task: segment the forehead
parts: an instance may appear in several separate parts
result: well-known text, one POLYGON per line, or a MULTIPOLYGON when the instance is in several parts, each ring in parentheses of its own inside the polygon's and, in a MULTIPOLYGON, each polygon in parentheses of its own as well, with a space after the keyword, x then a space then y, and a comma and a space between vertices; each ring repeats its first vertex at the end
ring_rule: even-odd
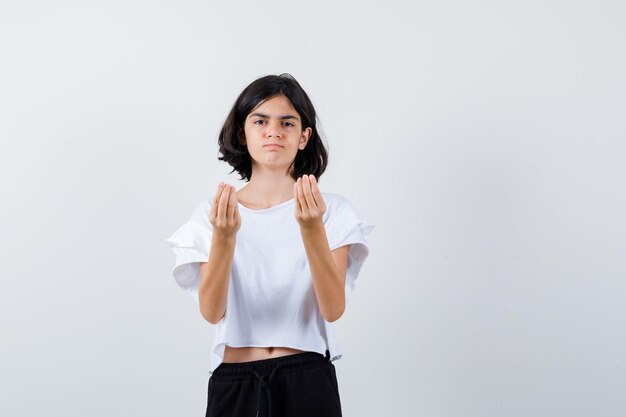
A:
POLYGON ((290 115, 299 116, 298 112, 296 111, 291 102, 286 96, 282 95, 278 95, 265 100, 258 104, 248 115, 248 117, 254 113, 261 113, 266 114, 271 117, 278 117, 286 115, 290 115))

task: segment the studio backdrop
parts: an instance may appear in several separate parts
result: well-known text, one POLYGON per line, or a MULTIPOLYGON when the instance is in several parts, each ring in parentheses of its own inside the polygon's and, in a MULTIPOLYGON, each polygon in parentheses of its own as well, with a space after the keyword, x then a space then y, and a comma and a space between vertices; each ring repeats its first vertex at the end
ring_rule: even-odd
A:
POLYGON ((616 417, 626 415, 626 164, 626 80, 626 8, 622 1, 307 1, 21 1, 1 0, 0 5, 0 255, 0 415, 13 417, 204 416, 213 325, 203 319, 195 302, 172 279, 173 255, 165 241, 200 202, 212 197, 220 180, 240 188, 245 184, 218 156, 217 135, 240 89, 262 75, 288 72, 298 80, 315 104, 329 156, 329 166, 319 180, 320 190, 345 195, 377 226, 370 236, 370 255, 361 272, 344 315, 334 325, 345 356, 335 362, 344 416, 445 417, 616 417))

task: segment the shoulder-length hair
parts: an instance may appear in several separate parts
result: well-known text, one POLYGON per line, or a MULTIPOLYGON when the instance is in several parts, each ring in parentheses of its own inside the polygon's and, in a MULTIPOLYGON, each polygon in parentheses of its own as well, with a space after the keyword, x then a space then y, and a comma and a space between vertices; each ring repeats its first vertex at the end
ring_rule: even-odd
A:
POLYGON ((289 167, 290 174, 296 180, 303 175, 313 174, 317 180, 326 169, 328 162, 328 153, 323 143, 316 127, 317 116, 314 107, 306 93, 292 75, 284 73, 279 75, 268 75, 255 80, 244 89, 235 102, 220 132, 218 140, 220 155, 218 159, 226 162, 233 167, 233 171, 237 171, 243 179, 249 181, 252 173, 252 164, 251 157, 244 142, 244 123, 248 115, 259 103, 278 95, 285 95, 302 118, 302 129, 311 128, 312 132, 304 149, 298 151, 294 160, 289 167))

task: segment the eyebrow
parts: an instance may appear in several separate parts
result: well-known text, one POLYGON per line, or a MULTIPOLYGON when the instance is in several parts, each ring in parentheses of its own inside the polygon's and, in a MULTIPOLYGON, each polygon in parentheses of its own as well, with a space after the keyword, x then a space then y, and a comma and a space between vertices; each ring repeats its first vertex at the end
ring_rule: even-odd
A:
MULTIPOLYGON (((283 119, 281 120, 292 119, 299 120, 296 116, 292 115, 283 115, 278 118, 283 119)), ((264 118, 270 118, 270 116, 265 114, 259 113, 253 113, 248 117, 252 117, 256 116, 264 118)))

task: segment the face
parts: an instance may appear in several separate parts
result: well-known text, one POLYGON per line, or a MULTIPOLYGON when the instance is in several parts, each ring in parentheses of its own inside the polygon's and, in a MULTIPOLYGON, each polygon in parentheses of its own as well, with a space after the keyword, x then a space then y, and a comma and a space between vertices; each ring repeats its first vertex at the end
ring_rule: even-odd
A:
POLYGON ((252 159, 253 170, 261 165, 271 166, 273 168, 287 168, 294 159, 298 151, 304 149, 312 131, 310 126, 303 130, 301 118, 287 97, 283 95, 279 95, 262 102, 249 113, 244 123, 245 142, 252 159))

